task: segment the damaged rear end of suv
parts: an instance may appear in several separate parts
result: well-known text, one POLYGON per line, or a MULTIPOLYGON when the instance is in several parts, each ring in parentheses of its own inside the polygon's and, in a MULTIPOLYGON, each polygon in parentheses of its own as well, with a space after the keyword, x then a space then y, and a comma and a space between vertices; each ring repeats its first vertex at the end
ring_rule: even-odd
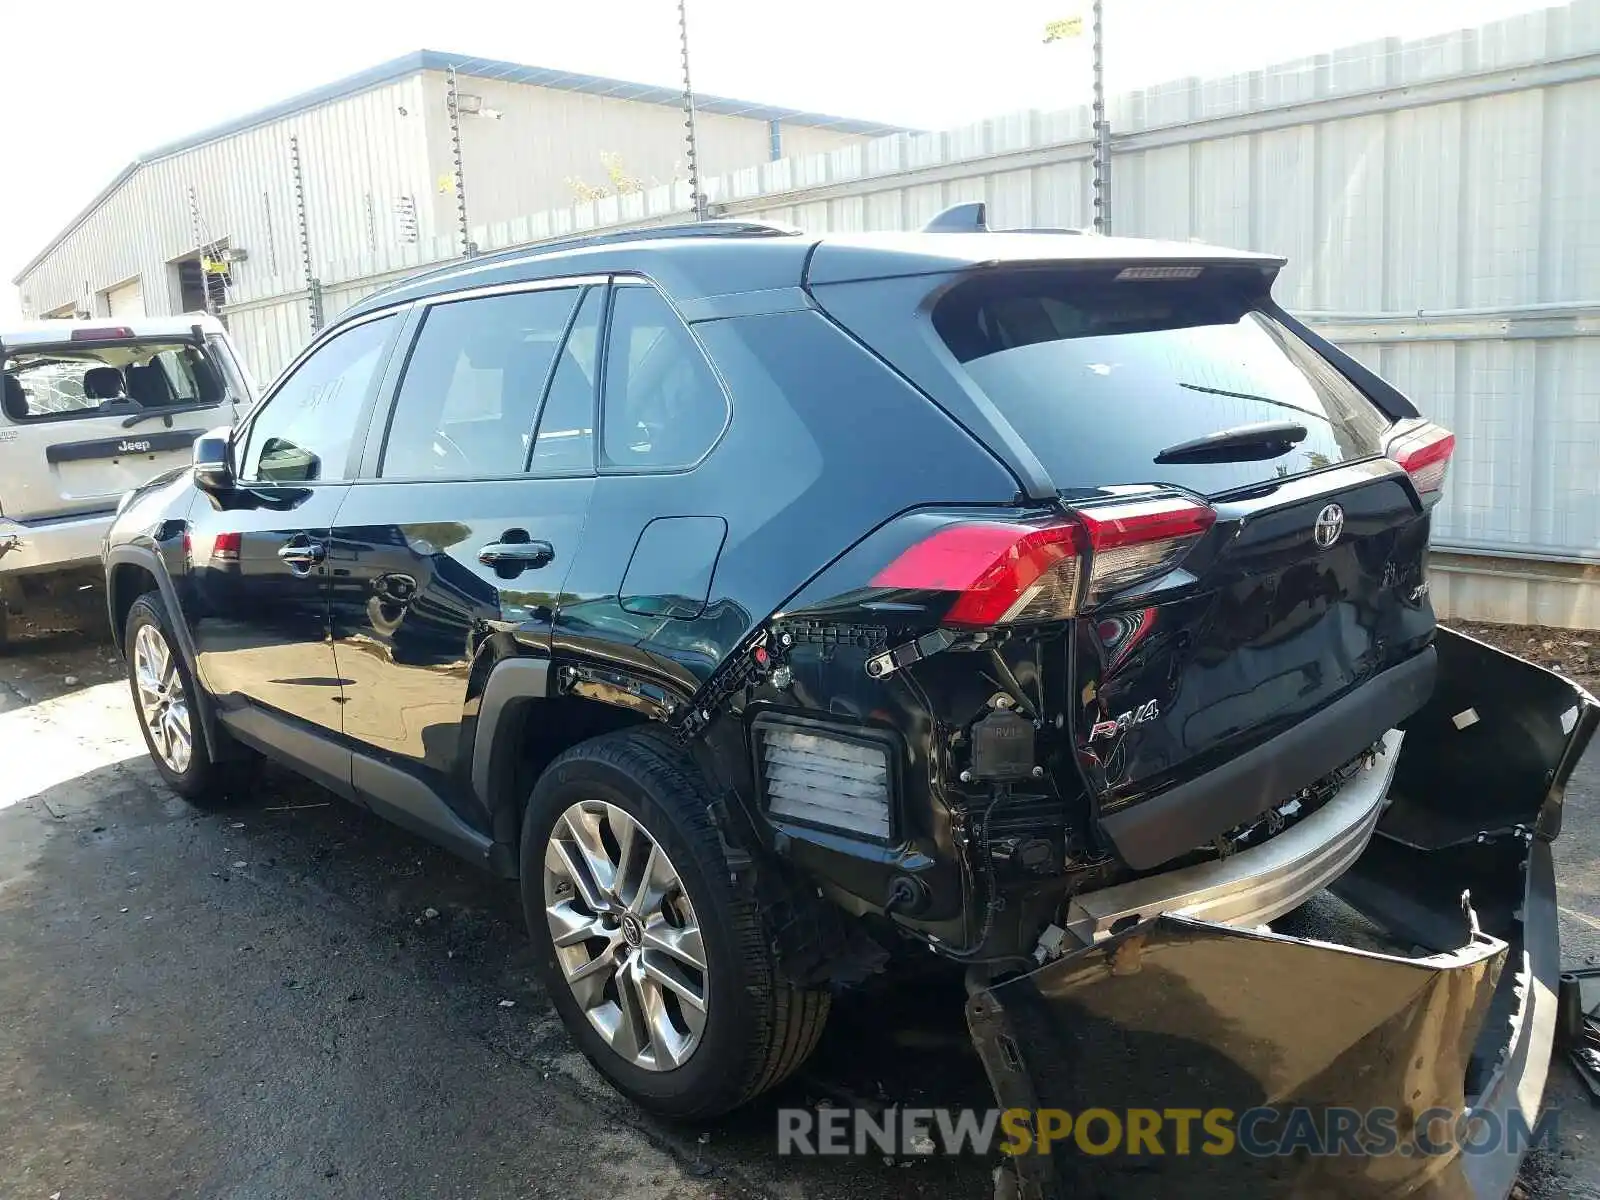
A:
MULTIPOLYGON (((1549 842, 1559 828, 1561 788, 1596 724, 1594 701, 1567 681, 1436 625, 1426 578, 1430 512, 1441 497, 1454 440, 1383 381, 1296 321, 1270 298, 1278 260, 1188 247, 984 232, 817 248, 807 286, 821 308, 976 437, 1020 482, 1011 505, 920 506, 880 525, 809 582, 770 624, 772 658, 743 708, 750 743, 750 789, 784 852, 843 906, 968 966, 969 1023, 1002 1109, 1391 1110, 1402 1143, 1446 1111, 1456 1131, 1536 1118, 1549 1053, 1558 958, 1549 842)), ((1520 1155, 1398 1152, 1211 1162, 1145 1155, 1021 1154, 1007 1166, 1021 1195, 1063 1195, 1154 1180, 1287 1195, 1325 1188, 1344 1194, 1504 1195, 1520 1155)))

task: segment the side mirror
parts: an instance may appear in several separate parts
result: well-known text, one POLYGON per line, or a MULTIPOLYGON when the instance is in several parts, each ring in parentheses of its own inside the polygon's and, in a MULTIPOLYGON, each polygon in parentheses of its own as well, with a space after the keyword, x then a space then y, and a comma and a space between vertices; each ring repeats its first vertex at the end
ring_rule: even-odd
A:
POLYGON ((192 478, 197 489, 214 498, 220 498, 232 492, 236 485, 233 467, 233 430, 227 426, 207 431, 193 442, 192 478))

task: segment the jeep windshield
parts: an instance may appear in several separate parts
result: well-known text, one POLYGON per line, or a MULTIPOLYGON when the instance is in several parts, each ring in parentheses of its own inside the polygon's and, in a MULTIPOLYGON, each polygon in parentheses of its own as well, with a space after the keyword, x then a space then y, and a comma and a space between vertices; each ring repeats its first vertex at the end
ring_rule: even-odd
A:
POLYGON ((248 398, 225 351, 219 354, 214 345, 169 337, 157 339, 131 339, 102 343, 76 341, 14 348, 5 352, 5 413, 13 422, 50 421, 84 417, 126 415, 134 425, 147 415, 217 406, 231 398, 242 403, 248 398))

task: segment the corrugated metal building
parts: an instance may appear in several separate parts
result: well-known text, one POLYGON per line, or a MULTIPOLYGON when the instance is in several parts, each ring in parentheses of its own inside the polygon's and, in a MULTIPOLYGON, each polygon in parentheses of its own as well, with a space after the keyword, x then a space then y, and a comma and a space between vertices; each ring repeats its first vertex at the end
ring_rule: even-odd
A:
MULTIPOLYGON (((342 280, 372 272, 373 264, 424 264, 459 252, 460 236, 447 73, 456 72, 465 206, 474 232, 519 216, 572 204, 578 185, 613 187, 606 160, 642 188, 685 178, 684 117, 679 93, 667 88, 431 51, 420 51, 143 155, 121 174, 15 278, 27 315, 168 315, 206 306, 200 251, 231 259, 225 296, 212 278, 213 299, 231 304, 302 291, 310 280, 342 280)), ((819 154, 899 130, 890 126, 697 94, 697 138, 702 175, 718 175, 788 155, 819 154)))

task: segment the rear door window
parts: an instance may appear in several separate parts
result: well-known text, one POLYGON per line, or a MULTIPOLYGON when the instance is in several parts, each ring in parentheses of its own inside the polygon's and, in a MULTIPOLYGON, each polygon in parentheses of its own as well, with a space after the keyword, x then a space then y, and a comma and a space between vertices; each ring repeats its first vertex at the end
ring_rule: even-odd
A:
POLYGON ((603 461, 610 470, 638 472, 680 470, 695 465, 718 440, 728 419, 728 402, 718 380, 692 334, 661 293, 651 285, 621 285, 615 291, 608 335, 603 404, 603 461))
POLYGON ((1016 271, 959 284, 935 307, 934 326, 963 369, 1063 488, 1166 482, 1209 495, 1378 454, 1389 421, 1363 393, 1307 344, 1253 302, 1246 290, 1220 280, 1119 280, 1120 268, 1068 271, 1016 271), (1163 451, 1189 441, 1263 422, 1287 422, 1304 427, 1305 436, 1286 451, 1238 450, 1215 462, 1157 462, 1163 451))

